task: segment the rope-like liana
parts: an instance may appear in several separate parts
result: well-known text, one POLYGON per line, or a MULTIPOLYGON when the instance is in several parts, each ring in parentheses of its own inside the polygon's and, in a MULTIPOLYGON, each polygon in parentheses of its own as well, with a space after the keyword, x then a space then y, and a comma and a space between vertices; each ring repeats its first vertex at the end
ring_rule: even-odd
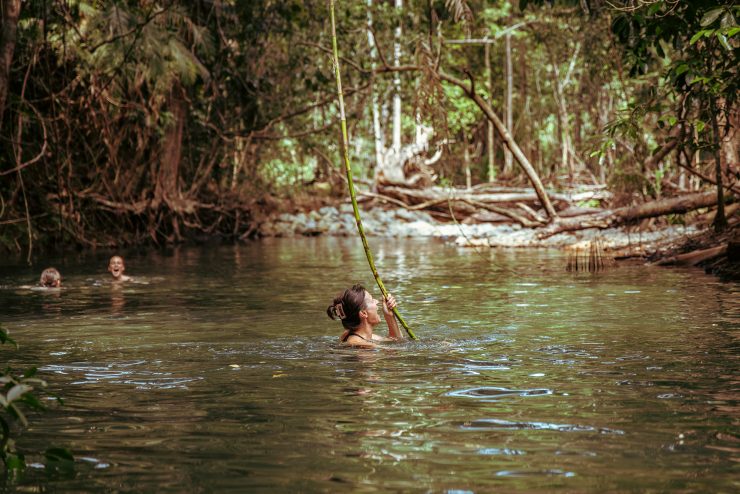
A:
MULTIPOLYGON (((372 254, 365 234, 363 225, 361 220, 354 187, 348 151, 349 147, 347 127, 343 100, 336 32, 334 0, 330 0, 330 10, 333 57, 333 62, 336 80, 342 135, 342 148, 348 186, 356 223, 370 268, 378 286, 384 298, 387 297, 388 293, 381 279, 375 266, 372 254)), ((397 308, 393 308, 393 313, 405 330, 411 339, 417 340, 417 338, 400 314, 397 308)))

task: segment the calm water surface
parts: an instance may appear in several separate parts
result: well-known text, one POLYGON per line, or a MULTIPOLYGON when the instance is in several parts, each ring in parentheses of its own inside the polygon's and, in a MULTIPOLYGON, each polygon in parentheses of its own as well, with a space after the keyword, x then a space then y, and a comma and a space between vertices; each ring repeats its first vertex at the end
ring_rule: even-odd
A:
POLYGON ((599 275, 565 273, 563 253, 551 251, 496 251, 481 253, 423 241, 372 240, 379 269, 420 340, 373 352, 336 347, 340 326, 324 314, 335 292, 357 281, 373 287, 362 249, 357 239, 273 239, 241 246, 184 248, 167 252, 127 253, 127 272, 140 281, 115 287, 104 277, 108 253, 47 260, 62 271, 65 287, 56 294, 18 288, 35 282, 43 266, 28 268, 13 259, 0 263, 0 320, 22 347, 0 349, 13 367, 36 365, 65 404, 32 419, 32 426, 22 434, 18 446, 24 451, 41 451, 50 443, 72 449, 78 462, 73 476, 49 476, 36 465, 1 489, 22 492, 449 492, 738 492, 740 455, 738 345, 740 338, 740 290, 699 271, 622 266, 599 275))

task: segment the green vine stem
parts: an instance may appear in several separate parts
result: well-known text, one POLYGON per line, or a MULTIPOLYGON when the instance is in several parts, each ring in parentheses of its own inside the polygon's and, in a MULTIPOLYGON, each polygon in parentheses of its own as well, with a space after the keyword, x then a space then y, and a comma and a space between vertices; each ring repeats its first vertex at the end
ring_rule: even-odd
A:
MULTIPOLYGON (((337 90, 341 122, 343 155, 349 191, 354 213, 355 219, 369 265, 378 286, 384 298, 387 297, 388 293, 377 271, 370 248, 368 244, 363 225, 361 220, 354 187, 348 151, 349 147, 347 127, 343 99, 338 52, 335 19, 335 0, 330 0, 330 11, 332 36, 333 62, 336 79, 337 90)), ((418 339, 400 314, 397 308, 393 308, 393 313, 412 340, 418 339)))

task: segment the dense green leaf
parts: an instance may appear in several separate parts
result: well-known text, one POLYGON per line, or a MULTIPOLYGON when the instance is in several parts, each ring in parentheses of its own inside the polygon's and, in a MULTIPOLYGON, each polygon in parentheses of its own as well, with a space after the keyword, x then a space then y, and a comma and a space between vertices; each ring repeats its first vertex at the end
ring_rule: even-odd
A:
POLYGON ((24 372, 23 375, 24 379, 30 378, 37 374, 38 369, 34 366, 35 367, 31 367, 24 372))
POLYGON ((705 35, 705 31, 704 30, 700 30, 690 38, 689 44, 693 45, 694 44, 705 35))
POLYGON ((675 75, 680 75, 688 71, 689 70, 689 66, 685 63, 681 63, 676 67, 674 71, 675 75))
POLYGON ((14 345, 17 349, 18 348, 18 344, 9 336, 7 332, 4 328, 0 327, 0 344, 10 343, 14 345))
POLYGON ((8 470, 21 470, 25 469, 25 461, 23 455, 17 454, 9 454, 4 458, 5 462, 5 465, 8 470))

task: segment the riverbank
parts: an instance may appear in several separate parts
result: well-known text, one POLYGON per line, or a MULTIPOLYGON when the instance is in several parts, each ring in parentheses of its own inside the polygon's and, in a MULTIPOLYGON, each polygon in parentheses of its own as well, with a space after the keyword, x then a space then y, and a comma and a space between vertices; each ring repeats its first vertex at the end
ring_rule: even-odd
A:
MULTIPOLYGON (((414 237, 437 239, 472 248, 539 248, 586 249, 591 242, 599 242, 606 256, 616 259, 630 259, 659 264, 663 261, 684 253, 724 245, 739 236, 737 221, 723 235, 716 235, 703 224, 693 225, 676 225, 655 221, 646 221, 634 226, 604 229, 592 229, 561 233, 545 238, 540 238, 538 230, 510 223, 482 222, 475 223, 438 221, 429 212, 373 206, 362 206, 360 212, 367 237, 409 238, 414 237)), ((351 204, 342 204, 338 206, 325 206, 309 212, 275 214, 261 223, 259 230, 262 236, 271 237, 304 236, 354 236, 357 231, 351 204)), ((696 264, 726 279, 740 280, 740 268, 735 250, 730 249, 729 253, 723 253, 696 264)))

